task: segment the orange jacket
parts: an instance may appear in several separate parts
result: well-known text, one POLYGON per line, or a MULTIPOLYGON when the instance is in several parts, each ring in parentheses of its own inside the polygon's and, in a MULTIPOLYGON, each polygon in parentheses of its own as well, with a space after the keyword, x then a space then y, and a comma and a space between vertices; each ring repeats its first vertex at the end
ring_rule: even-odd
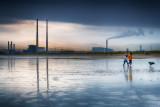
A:
POLYGON ((128 55, 128 60, 132 60, 132 55, 128 55))

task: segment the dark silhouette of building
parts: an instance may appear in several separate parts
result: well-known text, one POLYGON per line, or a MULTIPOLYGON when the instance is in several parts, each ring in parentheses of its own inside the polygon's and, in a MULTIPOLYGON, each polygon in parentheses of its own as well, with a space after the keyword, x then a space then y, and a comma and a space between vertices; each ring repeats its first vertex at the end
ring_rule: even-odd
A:
POLYGON ((36 46, 34 45, 29 45, 28 48, 28 52, 31 53, 36 53, 36 46))
POLYGON ((36 53, 36 45, 28 45, 28 49, 27 50, 23 50, 23 53, 36 53))
POLYGON ((12 54, 15 53, 15 44, 12 44, 12 40, 10 45, 8 40, 8 51, 4 53, 12 54))
MULTIPOLYGON (((27 50, 23 50, 23 53, 37 53, 36 50, 37 46, 36 48, 36 45, 28 45, 28 49, 27 50)), ((38 47, 38 49, 40 53, 44 53, 45 52, 45 48, 43 47, 38 47)))
POLYGON ((92 47, 92 52, 113 52, 115 50, 111 49, 102 47, 92 47))
POLYGON ((38 48, 39 52, 40 53, 45 53, 45 47, 40 47, 38 48))
POLYGON ((107 47, 106 52, 113 52, 115 50, 113 49, 108 48, 107 47))
POLYGON ((92 47, 92 52, 105 52, 106 50, 106 48, 100 47, 92 47))

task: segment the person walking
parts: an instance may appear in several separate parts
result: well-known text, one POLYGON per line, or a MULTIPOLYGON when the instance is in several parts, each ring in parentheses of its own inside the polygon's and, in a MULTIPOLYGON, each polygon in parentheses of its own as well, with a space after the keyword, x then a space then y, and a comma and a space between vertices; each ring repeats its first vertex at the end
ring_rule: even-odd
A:
POLYGON ((132 53, 130 52, 129 56, 128 54, 129 64, 132 65, 132 53))
POLYGON ((128 55, 125 55, 124 60, 123 67, 125 64, 126 62, 129 67, 128 59, 128 55))

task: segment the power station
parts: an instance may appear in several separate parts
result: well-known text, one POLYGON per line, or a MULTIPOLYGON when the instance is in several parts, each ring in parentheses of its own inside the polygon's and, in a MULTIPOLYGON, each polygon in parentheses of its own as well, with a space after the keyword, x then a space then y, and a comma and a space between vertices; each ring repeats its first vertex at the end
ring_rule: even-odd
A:
MULTIPOLYGON (((39 48, 39 43, 38 30, 38 18, 36 21, 36 51, 37 55, 39 52, 40 46, 39 48)), ((46 20, 46 53, 48 53, 48 20, 46 20)))
POLYGON ((46 20, 46 52, 44 47, 39 47, 39 41, 38 28, 38 19, 36 19, 36 45, 28 45, 28 49, 27 50, 23 50, 23 53, 34 53, 38 54, 39 53, 44 53, 44 52, 48 53, 48 20, 46 20))
POLYGON ((15 51, 15 44, 12 44, 12 40, 10 45, 9 41, 8 40, 8 54, 13 54, 15 51))
POLYGON ((107 47, 109 47, 108 44, 108 40, 110 39, 106 39, 106 48, 102 47, 92 47, 92 52, 113 52, 114 50, 107 47))
MULTIPOLYGON (((27 50, 23 50, 23 53, 38 53, 36 54, 41 53, 48 53, 48 21, 46 18, 46 49, 43 47, 39 47, 39 37, 38 33, 39 35, 38 30, 38 17, 36 20, 36 45, 28 45, 28 49, 27 50)), ((107 47, 109 47, 108 44, 108 40, 110 39, 106 39, 106 47, 105 48, 103 47, 92 47, 92 52, 111 52, 114 50, 107 47)), ((8 40, 8 53, 11 54, 15 52, 15 44, 12 44, 12 40, 10 45, 9 41, 8 40)))

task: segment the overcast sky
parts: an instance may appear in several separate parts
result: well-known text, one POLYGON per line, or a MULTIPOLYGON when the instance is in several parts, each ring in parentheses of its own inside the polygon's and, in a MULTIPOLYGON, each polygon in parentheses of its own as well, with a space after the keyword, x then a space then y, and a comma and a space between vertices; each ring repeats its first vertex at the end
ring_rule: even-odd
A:
POLYGON ((35 19, 38 18, 39 20, 39 26, 40 46, 45 46, 45 20, 48 19, 49 21, 49 49, 60 48, 80 50, 89 50, 93 47, 102 46, 100 47, 105 47, 105 40, 110 37, 109 44, 110 48, 117 50, 123 50, 127 47, 134 50, 138 49, 136 45, 141 45, 149 44, 154 46, 155 44, 160 43, 160 1, 156 0, 5 0, 1 0, 0 3, 0 48, 7 48, 7 40, 12 41, 16 44, 16 48, 21 49, 27 48, 27 45, 31 44, 35 44, 35 36, 36 32, 35 23, 35 19))

